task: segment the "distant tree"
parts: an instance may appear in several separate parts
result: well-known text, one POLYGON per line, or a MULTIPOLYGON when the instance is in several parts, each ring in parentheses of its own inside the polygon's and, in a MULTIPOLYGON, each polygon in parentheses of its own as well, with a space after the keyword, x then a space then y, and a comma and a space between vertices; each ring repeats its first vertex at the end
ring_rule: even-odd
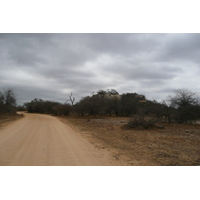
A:
POLYGON ((16 105, 16 97, 12 89, 6 89, 8 90, 4 90, 4 96, 5 104, 8 108, 11 107, 15 107, 16 105))
POLYGON ((4 107, 4 95, 0 90, 0 113, 4 113, 3 112, 5 108, 4 107))
POLYGON ((121 115, 128 116, 132 116, 130 115, 136 114, 139 107, 139 101, 136 97, 136 93, 126 93, 121 95, 120 105, 121 111, 121 115))
POLYGON ((97 95, 98 95, 102 98, 104 98, 107 92, 103 90, 99 90, 98 92, 97 90, 97 95))
POLYGON ((94 95, 88 99, 87 104, 87 108, 89 109, 89 113, 90 115, 94 115, 95 118, 97 116, 95 115, 102 114, 105 112, 105 99, 102 98, 97 95, 94 95))
POLYGON ((13 90, 11 89, 5 89, 1 91, 0 92, 0 113, 7 113, 16 111, 16 96, 13 90))
POLYGON ((26 111, 26 106, 24 105, 18 105, 17 107, 17 111, 26 111))
POLYGON ((118 95, 119 93, 114 89, 109 89, 111 90, 108 89, 106 93, 113 95, 118 95))
POLYGON ((157 121, 168 121, 166 122, 171 123, 171 119, 173 114, 174 114, 175 110, 174 108, 170 107, 169 102, 168 102, 165 100, 161 101, 163 102, 159 102, 155 100, 149 101, 148 99, 145 104, 141 107, 144 113, 149 116, 153 116, 155 117, 157 121))
POLYGON ((52 107, 52 114, 57 115, 61 115, 68 116, 72 110, 72 106, 68 104, 58 104, 52 107))
POLYGON ((104 90, 100 90, 96 92, 93 92, 93 96, 96 95, 97 95, 102 98, 103 98, 113 95, 118 95, 119 93, 114 89, 107 89, 106 91, 104 90))
POLYGON ((116 97, 112 97, 114 98, 109 98, 105 99, 105 106, 106 110, 105 110, 107 115, 108 113, 110 117, 111 116, 113 112, 117 117, 119 115, 120 109, 120 99, 116 97))
POLYGON ((170 107, 171 107, 175 108, 177 112, 176 113, 174 116, 175 117, 177 122, 180 123, 182 123, 192 121, 198 119, 199 115, 199 110, 197 109, 198 110, 194 109, 199 107, 199 98, 196 94, 195 92, 190 91, 186 89, 180 89, 174 91, 174 95, 170 95, 168 98, 170 103, 170 107))
POLYGON ((107 114, 111 115, 114 112, 117 116, 119 113, 119 99, 115 96, 119 94, 115 89, 109 89, 105 90, 100 90, 96 92, 93 92, 92 98, 91 96, 89 100, 90 107, 90 111, 89 113, 103 114, 107 114))
POLYGON ((90 97, 90 96, 83 97, 78 103, 76 103, 75 107, 75 111, 83 116, 83 115, 87 114, 92 115, 94 115, 94 117, 99 114, 104 114, 105 112, 106 106, 105 101, 106 103, 106 99, 102 98, 98 95, 94 95, 90 97))
POLYGON ((90 96, 86 96, 86 97, 81 98, 81 100, 75 104, 74 109, 74 110, 76 113, 82 115, 80 116, 84 116, 84 115, 89 113, 89 102, 90 96))
POLYGON ((72 106, 68 104, 62 104, 58 102, 50 101, 43 101, 45 100, 35 98, 35 99, 30 102, 28 102, 24 104, 26 108, 29 113, 42 113, 46 114, 61 115, 69 115, 72 110, 72 106))
POLYGON ((73 98, 73 94, 72 91, 68 97, 70 98, 66 101, 66 104, 69 100, 70 101, 72 106, 74 106, 75 98, 74 96, 73 98))

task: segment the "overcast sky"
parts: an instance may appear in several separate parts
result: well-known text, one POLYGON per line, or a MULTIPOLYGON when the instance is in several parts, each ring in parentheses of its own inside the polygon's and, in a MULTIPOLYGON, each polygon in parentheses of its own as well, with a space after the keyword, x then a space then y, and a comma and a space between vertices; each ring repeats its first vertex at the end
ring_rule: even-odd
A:
POLYGON ((82 97, 89 95, 94 91, 110 89, 116 89, 120 94, 130 92, 141 94, 145 95, 147 99, 155 99, 159 101, 165 98, 175 89, 186 88, 200 93, 200 34, 114 34, 80 34, 0 34, 0 89, 13 88, 17 96, 18 105, 36 98, 41 98, 45 100, 52 100, 65 103, 71 91, 78 101, 82 97))

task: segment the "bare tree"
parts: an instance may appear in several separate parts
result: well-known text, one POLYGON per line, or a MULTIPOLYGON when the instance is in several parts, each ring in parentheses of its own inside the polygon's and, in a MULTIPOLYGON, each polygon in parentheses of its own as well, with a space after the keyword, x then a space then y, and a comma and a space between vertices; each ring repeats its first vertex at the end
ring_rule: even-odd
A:
POLYGON ((173 96, 169 96, 170 106, 176 109, 177 112, 175 116, 178 123, 182 123, 191 121, 196 119, 198 116, 197 110, 195 108, 198 106, 199 98, 196 94, 195 92, 190 91, 186 89, 180 89, 174 91, 174 95, 173 96))
POLYGON ((171 103, 171 107, 172 106, 178 109, 178 108, 183 107, 189 105, 194 105, 198 104, 198 97, 195 92, 192 92, 186 89, 181 89, 177 90, 174 90, 174 94, 176 95, 172 96, 169 96, 169 99, 171 103))
POLYGON ((66 101, 66 104, 69 100, 70 101, 72 106, 74 106, 75 98, 74 96, 73 98, 73 94, 72 91, 68 97, 70 98, 66 101))

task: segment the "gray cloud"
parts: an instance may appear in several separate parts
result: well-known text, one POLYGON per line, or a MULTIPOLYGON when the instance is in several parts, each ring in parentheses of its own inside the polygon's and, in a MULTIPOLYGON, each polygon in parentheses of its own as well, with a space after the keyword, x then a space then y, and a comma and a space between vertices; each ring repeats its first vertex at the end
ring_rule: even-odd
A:
POLYGON ((169 61, 173 62, 180 61, 188 61, 196 63, 199 63, 200 59, 199 54, 200 56, 200 34, 195 33, 193 34, 170 34, 169 37, 166 38, 165 42, 163 42, 160 53, 157 55, 157 59, 159 59, 163 61, 169 61))
POLYGON ((41 98, 64 102, 71 90, 77 98, 77 100, 84 96, 89 95, 94 91, 101 89, 115 88, 119 93, 134 92, 144 94, 149 98, 156 98, 160 100, 166 97, 173 89, 182 88, 194 89, 199 92, 199 83, 200 67, 199 63, 200 59, 200 34, 0 34, 0 88, 5 88, 9 87, 14 88, 18 96, 18 103, 21 104, 34 98, 41 98))

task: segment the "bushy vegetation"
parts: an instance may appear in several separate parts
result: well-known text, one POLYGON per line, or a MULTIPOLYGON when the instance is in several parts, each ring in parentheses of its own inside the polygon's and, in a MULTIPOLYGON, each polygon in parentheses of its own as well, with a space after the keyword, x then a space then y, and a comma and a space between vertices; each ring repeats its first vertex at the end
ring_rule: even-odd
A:
POLYGON ((139 95, 136 93, 128 93, 120 95, 118 93, 116 90, 112 89, 113 90, 106 90, 108 91, 101 90, 91 96, 88 96, 83 98, 75 105, 74 109, 77 114, 81 114, 82 116, 86 114, 89 115, 95 115, 93 116, 100 115, 107 115, 112 116, 110 115, 121 116, 130 116, 137 113, 139 106, 140 105, 144 104, 144 101, 146 104, 146 100, 144 95, 139 95))
MULTIPOLYGON (((178 123, 189 123, 200 118, 200 110, 199 97, 194 93, 190 91, 185 89, 179 90, 175 90, 174 93, 161 102, 147 100, 144 95, 140 95, 136 93, 126 93, 119 95, 117 91, 112 89, 106 91, 100 90, 91 96, 83 97, 73 108, 75 113, 82 116, 87 115, 92 115, 95 117, 98 115, 104 115, 113 116, 111 115, 120 116, 125 116, 130 117, 138 114, 142 114, 143 116, 147 116, 156 118, 156 121, 168 122, 169 123, 173 122, 178 123)), ((140 119, 138 119, 133 123, 137 124, 135 123, 140 119)))
POLYGON ((151 120, 146 120, 142 117, 137 117, 139 116, 135 117, 131 119, 130 120, 125 126, 125 128, 132 129, 151 129, 155 127, 155 121, 151 120))
MULTIPOLYGON (((130 117, 138 115, 152 118, 156 118, 156 121, 165 122, 172 123, 170 122, 181 123, 191 123, 196 120, 200 119, 200 107, 199 98, 195 93, 190 91, 186 89, 179 90, 175 90, 172 95, 168 96, 166 99, 161 102, 157 102, 156 100, 147 100, 144 95, 140 95, 136 93, 124 93, 120 95, 117 91, 113 89, 109 90, 100 90, 94 93, 90 96, 83 97, 80 101, 75 103, 75 98, 71 92, 69 98, 64 104, 57 102, 52 101, 48 101, 36 98, 30 102, 28 102, 21 106, 16 107, 16 96, 12 89, 0 90, 0 114, 9 113, 16 113, 16 110, 26 110, 31 113, 40 113, 56 115, 68 115, 72 114, 84 116, 85 115, 91 115, 95 117, 98 115, 115 116, 123 116, 130 117)), ((136 120, 129 123, 136 124, 141 122, 141 120, 137 118, 136 120)))
POLYGON ((178 123, 192 122, 194 120, 198 120, 196 119, 200 118, 200 110, 199 97, 196 95, 197 94, 186 89, 183 90, 175 90, 173 96, 169 96, 168 99, 170 103, 170 107, 174 108, 175 109, 174 116, 173 116, 178 123))
POLYGON ((68 104, 62 104, 58 102, 48 101, 43 101, 45 100, 35 98, 35 99, 30 102, 25 103, 25 106, 28 112, 31 113, 51 114, 56 115, 69 115, 72 110, 72 106, 68 104))

